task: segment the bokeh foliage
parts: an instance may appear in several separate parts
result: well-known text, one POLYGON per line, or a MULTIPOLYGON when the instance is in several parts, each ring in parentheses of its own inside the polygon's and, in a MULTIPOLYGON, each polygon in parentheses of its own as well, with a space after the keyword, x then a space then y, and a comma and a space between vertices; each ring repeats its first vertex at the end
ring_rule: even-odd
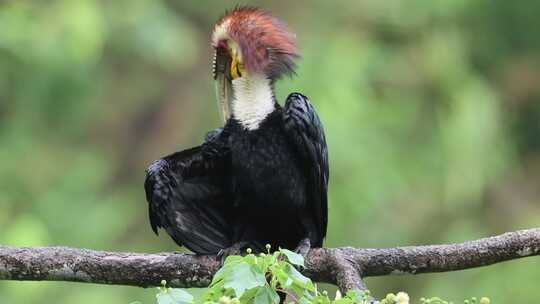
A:
MULTIPOLYGON (((303 55, 296 78, 282 80, 277 87, 277 95, 282 101, 290 91, 299 91, 309 96, 317 108, 326 128, 331 163, 329 232, 326 245, 375 247, 460 241, 537 225, 540 221, 540 27, 540 2, 532 0, 516 2, 500 0, 412 1, 347 0, 329 1, 279 1, 268 3, 255 1, 248 4, 262 5, 287 22, 297 34, 303 55)), ((206 131, 220 124, 211 81, 209 37, 213 21, 234 2, 151 0, 71 0, 37 1, 0 1, 0 244, 21 246, 62 245, 99 249, 153 252, 178 249, 166 235, 156 238, 149 229, 142 186, 144 170, 150 161, 170 152, 198 144, 206 131)), ((525 302, 536 302, 540 270, 539 259, 529 259, 480 269, 447 274, 374 278, 366 282, 377 296, 396 290, 407 290, 412 297, 437 295, 454 300, 488 294, 495 303, 510 303, 517 295, 525 302)), ((135 300, 153 304, 154 291, 125 287, 61 283, 0 282, 0 303, 128 303, 135 300)))

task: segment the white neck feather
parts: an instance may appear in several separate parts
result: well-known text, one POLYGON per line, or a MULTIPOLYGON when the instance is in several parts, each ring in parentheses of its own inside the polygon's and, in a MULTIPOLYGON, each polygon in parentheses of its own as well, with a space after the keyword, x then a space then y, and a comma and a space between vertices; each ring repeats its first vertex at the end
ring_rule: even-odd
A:
POLYGON ((233 93, 234 97, 232 103, 232 114, 247 130, 254 130, 258 128, 260 124, 269 114, 275 110, 275 105, 270 80, 263 75, 245 75, 232 81, 233 87, 233 93))

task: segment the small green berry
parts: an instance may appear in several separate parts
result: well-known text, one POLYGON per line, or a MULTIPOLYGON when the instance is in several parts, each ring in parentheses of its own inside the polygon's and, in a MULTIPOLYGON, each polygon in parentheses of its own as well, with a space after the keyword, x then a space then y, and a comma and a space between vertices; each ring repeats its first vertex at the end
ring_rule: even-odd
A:
POLYGON ((247 254, 251 254, 252 253, 252 249, 251 248, 247 248, 246 250, 247 254))
POLYGON ((395 296, 396 298, 395 294, 391 293, 387 294, 385 298, 388 301, 386 302, 393 303, 395 302, 395 296))
POLYGON ((162 279, 160 283, 164 288, 166 286, 167 282, 167 281, 163 279, 163 281, 162 279))
POLYGON ((271 245, 270 244, 266 244, 265 247, 267 251, 270 251, 271 247, 271 245))
POLYGON ((490 299, 486 297, 482 297, 480 300, 479 304, 490 304, 490 299))

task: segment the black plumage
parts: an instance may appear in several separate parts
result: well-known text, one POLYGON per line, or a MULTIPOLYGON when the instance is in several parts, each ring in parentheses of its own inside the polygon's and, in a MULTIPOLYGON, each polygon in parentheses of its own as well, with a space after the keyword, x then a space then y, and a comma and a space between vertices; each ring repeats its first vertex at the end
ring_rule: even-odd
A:
POLYGON ((261 251, 268 242, 275 248, 280 247, 294 249, 303 241, 308 240, 312 247, 321 247, 326 234, 327 222, 327 202, 328 166, 327 149, 324 132, 320 119, 307 98, 298 93, 288 95, 284 108, 275 103, 275 110, 266 117, 255 130, 249 130, 233 117, 228 120, 223 128, 209 134, 201 146, 175 153, 154 162, 148 169, 145 184, 151 225, 156 234, 159 227, 164 228, 177 244, 183 245, 198 254, 215 254, 226 248, 250 247, 261 251))

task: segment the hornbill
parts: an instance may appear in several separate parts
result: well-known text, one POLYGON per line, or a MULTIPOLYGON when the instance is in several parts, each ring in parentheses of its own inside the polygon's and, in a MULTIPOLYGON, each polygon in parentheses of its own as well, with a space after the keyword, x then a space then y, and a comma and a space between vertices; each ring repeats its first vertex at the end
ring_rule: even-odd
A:
POLYGON ((214 50, 213 74, 216 84, 218 102, 224 118, 224 126, 208 133, 202 145, 171 154, 153 162, 147 170, 145 185, 151 227, 157 235, 159 227, 164 228, 176 243, 184 246, 197 254, 225 256, 239 253, 247 247, 261 252, 268 243, 274 248, 288 248, 304 254, 312 247, 321 247, 326 234, 327 224, 327 189, 329 172, 326 142, 322 124, 309 99, 298 93, 289 94, 283 107, 277 103, 274 93, 274 82, 282 76, 295 74, 295 60, 298 56, 295 38, 280 21, 264 10, 248 7, 239 7, 227 13, 216 22, 212 36, 212 46, 214 50))

